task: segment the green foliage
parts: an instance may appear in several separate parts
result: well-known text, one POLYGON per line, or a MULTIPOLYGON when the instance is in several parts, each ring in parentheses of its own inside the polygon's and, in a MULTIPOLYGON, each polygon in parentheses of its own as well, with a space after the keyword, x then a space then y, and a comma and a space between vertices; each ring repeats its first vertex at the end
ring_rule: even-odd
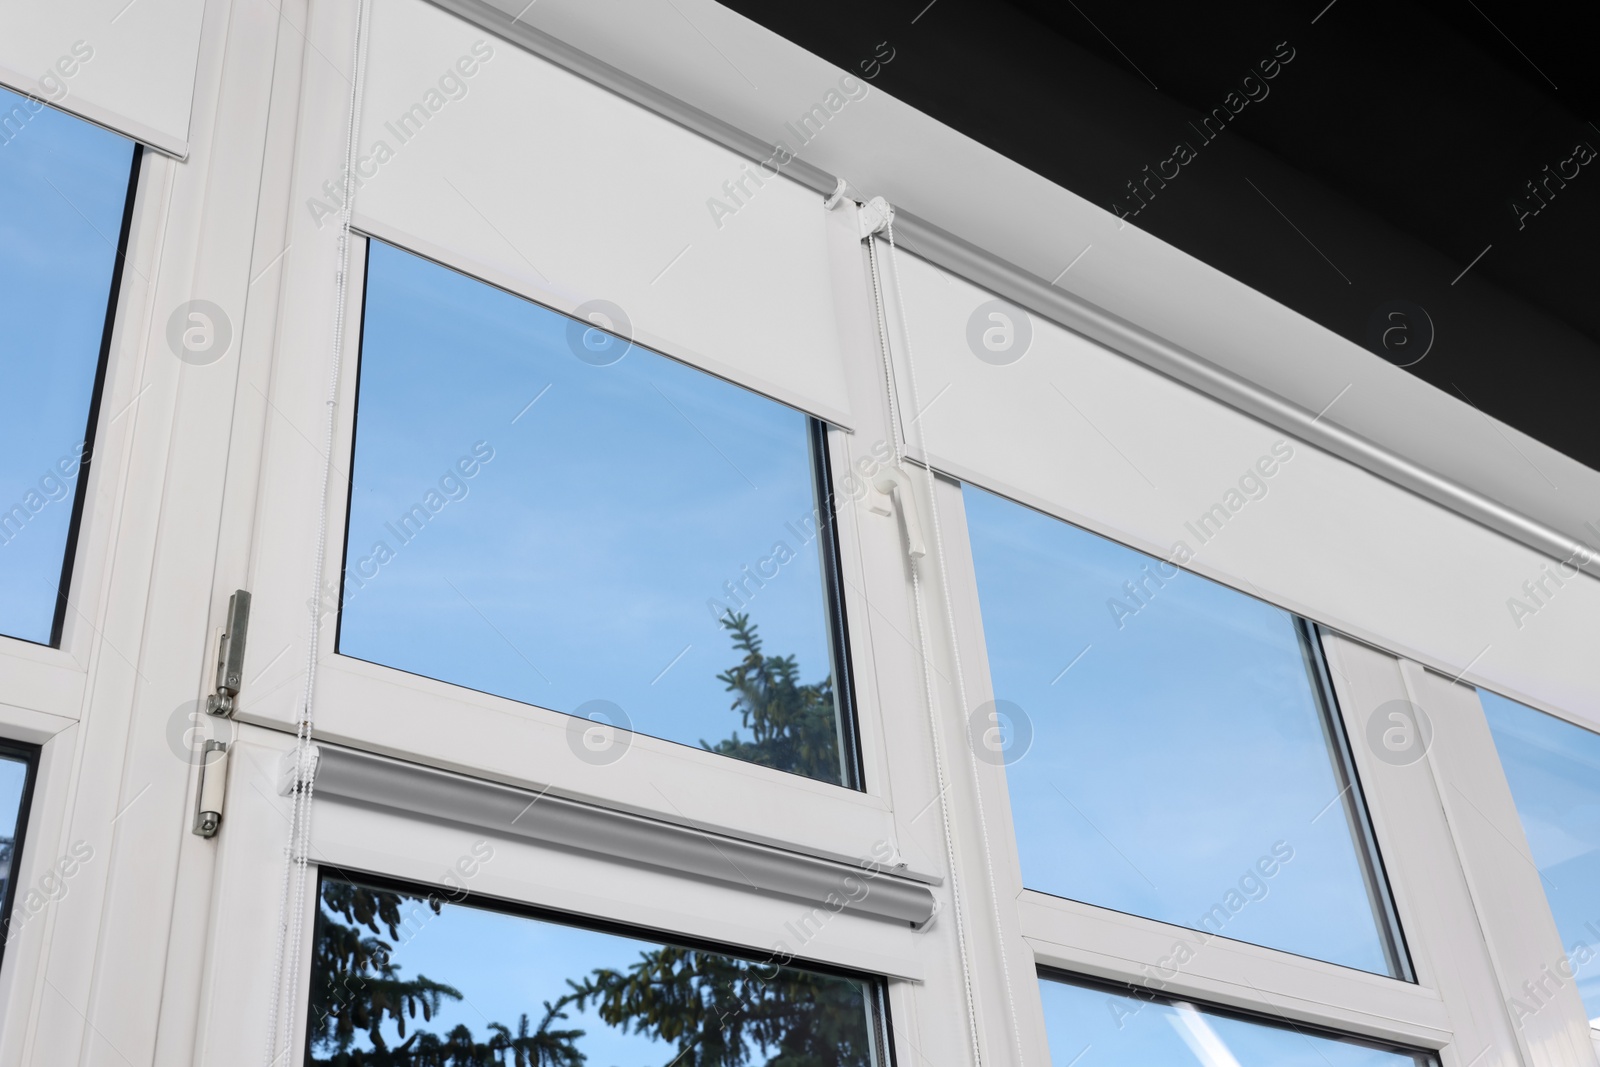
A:
POLYGON ((819 683, 801 684, 795 656, 765 656, 761 639, 747 614, 728 614, 721 622, 732 634, 735 648, 744 653, 743 661, 716 677, 736 696, 729 707, 740 714, 742 725, 751 735, 749 740, 741 739, 736 732, 714 745, 701 741, 705 749, 749 762, 834 783, 840 781, 840 761, 837 717, 831 675, 819 683))
POLYGON ((468 1027, 460 1024, 443 1036, 417 1029, 407 1036, 408 1020, 430 1021, 444 999, 461 1000, 459 990, 423 976, 401 979, 389 959, 404 930, 407 939, 440 910, 443 902, 332 880, 323 882, 314 951, 314 976, 310 1002, 311 1063, 331 1067, 583 1067, 584 1057, 575 1044, 585 1031, 550 1029, 554 1021, 568 1017, 562 1009, 572 998, 544 1004, 545 1013, 539 1026, 530 1033, 528 1015, 522 1014, 516 1034, 501 1023, 490 1023, 488 1041, 476 1041, 468 1027), (381 1030, 386 1020, 395 1022, 402 1042, 390 1048, 381 1030), (357 1031, 365 1033, 372 1049, 352 1048, 357 1031), (327 1058, 315 1058, 316 1051, 327 1052, 327 1058))
POLYGON ((591 1003, 607 1024, 676 1044, 678 1054, 672 1062, 687 1067, 745 1067, 758 1051, 767 1067, 867 1067, 871 1063, 863 989, 855 982, 676 946, 666 946, 646 952, 626 971, 598 968, 581 982, 569 982, 579 1011, 591 1003))
POLYGON ((444 998, 461 999, 458 990, 420 975, 413 979, 399 979, 389 957, 393 947, 379 936, 386 932, 389 940, 398 941, 402 930, 439 912, 440 902, 433 898, 419 917, 418 899, 339 882, 324 882, 315 943, 316 972, 328 980, 313 985, 311 999, 312 1043, 346 1050, 357 1031, 365 1031, 377 1050, 386 1049, 381 1028, 386 1019, 393 1020, 404 1038, 408 1021, 421 1013, 424 1022, 430 1020, 444 998), (400 914, 406 903, 414 905, 407 915, 400 914))

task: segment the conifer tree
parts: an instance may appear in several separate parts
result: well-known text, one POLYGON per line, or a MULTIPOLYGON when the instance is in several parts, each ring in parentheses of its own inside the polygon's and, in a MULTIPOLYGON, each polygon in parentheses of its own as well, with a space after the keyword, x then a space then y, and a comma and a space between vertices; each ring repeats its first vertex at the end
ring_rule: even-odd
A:
POLYGON ((738 713, 751 738, 742 740, 736 731, 715 745, 700 742, 708 750, 758 764, 834 783, 839 781, 838 721, 834 705, 834 685, 831 673, 818 683, 801 684, 795 656, 765 656, 762 641, 748 614, 729 613, 721 622, 732 634, 734 647, 745 654, 742 661, 717 677, 735 696, 730 708, 738 713))

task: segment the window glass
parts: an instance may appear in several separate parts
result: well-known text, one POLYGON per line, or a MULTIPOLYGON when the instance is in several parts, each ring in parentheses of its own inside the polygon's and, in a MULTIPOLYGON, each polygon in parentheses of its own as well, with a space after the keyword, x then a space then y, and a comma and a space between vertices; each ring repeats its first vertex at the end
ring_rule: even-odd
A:
POLYGON ((7 747, 0 747, 0 931, 4 932, 0 944, 0 959, 21 928, 43 905, 43 899, 16 901, 17 889, 13 875, 20 861, 26 802, 29 788, 32 766, 32 759, 7 747))
POLYGON ((980 489, 964 490, 998 719, 985 729, 986 708, 973 711, 973 738, 981 757, 1004 762, 1024 885, 1039 891, 1187 927, 1199 934, 1177 939, 1167 964, 1180 967, 1216 935, 1400 977, 1380 878, 1369 863, 1365 821, 1334 716, 1326 713, 1309 636, 1293 615, 980 489))
MULTIPOLYGON (((339 649, 340 653, 830 782, 853 785, 848 716, 842 712, 826 589, 834 558, 816 425, 790 408, 391 246, 370 243, 339 649)), ((614 738, 585 733, 572 743, 582 757, 603 761, 621 756, 614 738)))
POLYGON ((8 206, 0 215, 0 387, 8 415, 0 421, 0 634, 44 644, 56 643, 65 606, 67 556, 79 503, 79 479, 91 448, 91 416, 122 240, 122 225, 135 146, 126 139, 8 91, 0 89, 0 202, 8 206))
MULTIPOLYGON (((1568 957, 1567 967, 1549 969, 1562 981, 1575 981, 1592 1027, 1600 1029, 1600 735, 1488 691, 1478 691, 1532 856, 1568 957)), ((1528 1008, 1536 1008, 1554 989, 1548 989, 1528 1008)))
MULTIPOLYGON (((868 981, 786 966, 782 957, 748 959, 476 907, 435 896, 325 878, 322 883, 311 980, 308 1063, 355 1067, 361 1064, 406 1067, 448 1063, 522 1063, 560 1067, 671 1063, 684 1067, 757 1067, 769 1063, 875 1067, 879 1062, 876 988, 868 981)), ((492 860, 493 846, 478 841, 470 864, 492 860)))
POLYGON ((1425 1067, 1436 1062, 1429 1054, 1398 1051, 1282 1025, 1252 1021, 1187 1004, 1046 977, 1041 983, 1052 1067, 1136 1067, 1195 1064, 1205 1067, 1425 1067))

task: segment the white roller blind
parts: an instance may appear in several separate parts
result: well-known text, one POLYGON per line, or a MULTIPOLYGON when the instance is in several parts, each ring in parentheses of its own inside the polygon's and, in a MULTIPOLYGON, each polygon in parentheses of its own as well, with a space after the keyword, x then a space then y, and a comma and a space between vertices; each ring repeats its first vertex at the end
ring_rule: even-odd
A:
POLYGON ((623 309, 636 341, 844 426, 850 422, 828 256, 828 240, 847 237, 842 227, 831 227, 820 196, 670 122, 419 0, 376 0, 373 7, 359 143, 356 225, 369 232, 568 312, 601 300, 623 309))
POLYGON ((901 250, 897 258, 912 360, 896 317, 891 337, 904 428, 915 452, 922 441, 934 467, 1181 564, 1183 544, 1192 568, 1400 651, 1412 652, 1578 715, 1600 709, 1600 662, 1592 653, 1595 619, 1600 618, 1600 581, 1564 572, 1550 559, 1286 435, 1036 315, 993 306, 994 295, 901 250), (1028 329, 1032 337, 1021 359, 1009 360, 1028 329), (1534 611, 1512 612, 1514 598, 1534 611), (1536 604, 1523 583, 1534 582, 1536 604))
POLYGON ((204 0, 70 0, 0 0, 0 83, 180 157, 186 156, 204 0))

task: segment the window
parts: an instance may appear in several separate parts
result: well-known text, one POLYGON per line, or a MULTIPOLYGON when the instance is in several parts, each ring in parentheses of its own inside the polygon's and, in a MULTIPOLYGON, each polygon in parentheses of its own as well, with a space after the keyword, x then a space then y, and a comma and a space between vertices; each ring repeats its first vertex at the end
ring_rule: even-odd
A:
POLYGON ((47 645, 58 644, 66 609, 75 534, 84 503, 79 489, 92 454, 97 405, 126 239, 126 222, 139 153, 133 142, 21 96, 0 89, 0 200, 9 206, 0 222, 0 320, 5 326, 0 349, 0 395, 7 397, 9 417, 0 422, 0 634, 47 645))
POLYGON ((1132 1067, 1150 1064, 1198 1064, 1207 1067, 1423 1067, 1437 1062, 1429 1054, 1394 1050, 1281 1023, 1253 1019, 1115 987, 1081 984, 1049 975, 1040 981, 1053 1067, 1132 1067))
POLYGON ((1394 977, 1409 977, 1353 773, 1311 628, 1277 608, 981 490, 965 487, 964 496, 1000 732, 990 753, 1004 766, 1023 881, 1029 889, 1394 977))
MULTIPOLYGON (((749 958, 640 938, 629 931, 586 928, 549 918, 491 910, 443 890, 431 895, 384 883, 322 878, 309 1001, 308 1063, 354 1067, 359 1064, 418 1065, 438 1063, 521 1063, 575 1067, 582 1064, 671 1063, 722 1067, 775 1062, 874 1067, 883 1062, 881 985, 875 981, 790 966, 788 959, 749 958)), ((469 862, 480 863, 493 856, 494 846, 479 840, 469 862)))
POLYGON ((1574 980, 1593 1028, 1600 1029, 1600 735, 1485 690, 1478 691, 1512 796, 1559 933, 1568 955, 1565 967, 1551 967, 1550 976, 1560 971, 1559 981, 1574 980))
MULTIPOLYGON (((632 730, 828 782, 857 785, 823 426, 806 415, 631 343, 625 336, 562 315, 375 240, 369 254, 339 638, 339 653, 596 721, 592 758, 604 761, 616 737, 605 729, 632 730)), ((621 330, 616 308, 602 324, 621 330)))
POLYGON ((37 750, 29 746, 21 746, 8 742, 0 742, 0 929, 5 932, 0 942, 0 959, 22 926, 43 906, 41 900, 25 898, 18 909, 15 873, 19 866, 32 791, 37 750))

